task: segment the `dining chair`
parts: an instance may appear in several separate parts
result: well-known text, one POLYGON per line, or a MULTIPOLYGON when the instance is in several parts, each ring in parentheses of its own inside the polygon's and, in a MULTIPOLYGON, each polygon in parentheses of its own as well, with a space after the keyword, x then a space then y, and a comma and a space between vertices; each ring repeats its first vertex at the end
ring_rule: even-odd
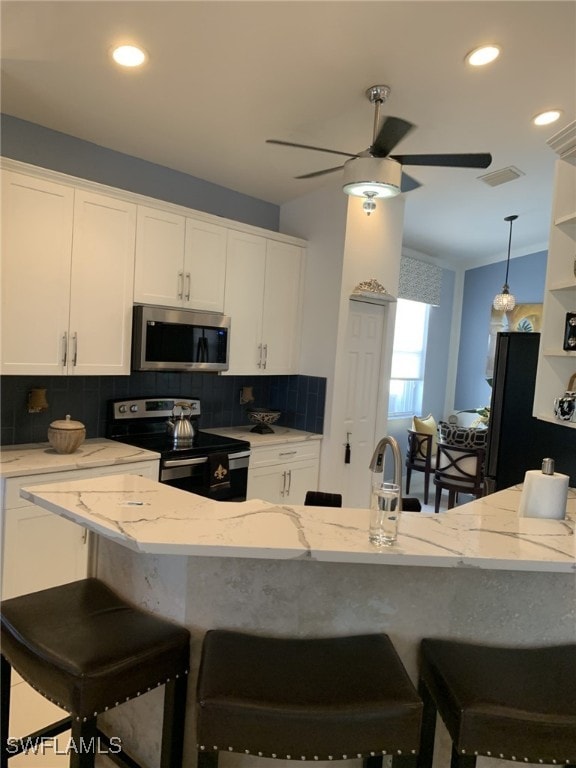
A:
POLYGON ((424 504, 428 504, 430 477, 436 465, 436 458, 433 445, 434 435, 418 432, 414 430, 408 430, 408 443, 405 462, 406 470, 406 495, 410 490, 410 484, 412 471, 424 472, 424 504))
POLYGON ((438 442, 434 475, 434 483, 436 487, 435 504, 435 513, 439 512, 440 503, 443 490, 448 490, 448 509, 452 509, 455 505, 461 492, 478 498, 482 496, 484 491, 484 466, 485 450, 481 448, 466 448, 438 442))

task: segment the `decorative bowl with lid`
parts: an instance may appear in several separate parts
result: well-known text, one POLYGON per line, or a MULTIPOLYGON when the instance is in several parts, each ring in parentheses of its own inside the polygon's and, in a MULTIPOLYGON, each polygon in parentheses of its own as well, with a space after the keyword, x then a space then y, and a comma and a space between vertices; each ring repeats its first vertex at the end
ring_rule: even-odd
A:
POLYGON ((66 415, 65 419, 53 421, 48 428, 48 440, 53 449, 60 454, 70 454, 75 452, 84 441, 86 436, 86 429, 84 424, 79 421, 72 420, 70 415, 66 415))

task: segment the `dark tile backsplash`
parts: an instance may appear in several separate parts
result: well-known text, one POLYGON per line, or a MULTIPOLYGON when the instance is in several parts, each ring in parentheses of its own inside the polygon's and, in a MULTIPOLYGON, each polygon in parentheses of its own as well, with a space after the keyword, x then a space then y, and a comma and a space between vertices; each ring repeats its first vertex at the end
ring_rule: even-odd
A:
POLYGON ((283 412, 278 424, 321 434, 323 430, 326 384, 325 378, 295 375, 288 376, 242 377, 197 373, 155 373, 141 372, 126 376, 0 376, 0 445, 46 442, 48 425, 54 420, 64 418, 66 414, 86 425, 88 438, 105 436, 108 400, 122 397, 155 396, 186 396, 200 398, 202 407, 202 414, 199 424, 200 428, 237 426, 249 423, 246 414, 246 407, 239 404, 240 391, 243 386, 252 386, 255 399, 254 405, 269 407, 283 412), (32 388, 45 388, 49 409, 45 412, 29 414, 27 410, 27 395, 32 388))

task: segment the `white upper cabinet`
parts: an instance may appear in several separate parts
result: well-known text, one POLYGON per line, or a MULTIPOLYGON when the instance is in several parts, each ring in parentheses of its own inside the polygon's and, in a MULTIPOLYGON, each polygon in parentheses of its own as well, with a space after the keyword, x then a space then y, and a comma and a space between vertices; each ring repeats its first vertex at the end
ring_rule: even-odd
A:
POLYGON ((223 312, 226 263, 227 228, 158 209, 138 205, 138 215, 134 288, 134 300, 139 303, 223 312))
POLYGON ((265 374, 287 374, 297 372, 300 331, 301 285, 303 262, 302 249, 298 246, 261 237, 231 231, 229 235, 224 308, 226 313, 231 316, 230 367, 228 373, 238 375, 265 374))
POLYGON ((4 172, 2 179, 2 308, 2 374, 61 374, 65 350, 64 338, 68 330, 74 189, 50 182, 14 173, 4 172))
POLYGON ((130 373, 134 256, 136 221, 136 205, 121 200, 76 189, 74 211, 74 235, 71 278, 69 335, 70 343, 68 371, 80 375, 121 375, 130 373))
POLYGON ((136 206, 107 196, 87 192, 39 178, 4 171, 2 178, 2 373, 28 375, 96 374, 128 374, 130 370, 130 340, 136 206))
POLYGON ((266 253, 266 268, 263 311, 263 340, 265 347, 265 371, 269 374, 297 373, 300 342, 301 294, 302 262, 303 258, 301 248, 290 244, 268 239, 266 253))
POLYGON ((132 315, 133 303, 225 313, 231 316, 230 374, 297 374, 304 256, 303 241, 234 222, 159 201, 126 192, 2 158, 1 309, 0 373, 19 375, 130 375, 132 315))
POLYGON ((165 306, 182 306, 184 286, 184 265, 185 217, 138 205, 134 286, 134 301, 138 303, 153 304, 165 306))
POLYGON ((228 374, 240 374, 263 373, 262 364, 262 311, 264 296, 265 266, 266 260, 266 238, 235 232, 229 232, 228 253, 224 307, 225 313, 231 317, 229 366, 228 374))

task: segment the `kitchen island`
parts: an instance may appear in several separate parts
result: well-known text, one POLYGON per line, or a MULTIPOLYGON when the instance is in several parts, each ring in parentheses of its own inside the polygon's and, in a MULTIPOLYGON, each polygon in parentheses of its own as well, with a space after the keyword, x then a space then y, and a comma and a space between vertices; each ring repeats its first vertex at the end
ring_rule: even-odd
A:
MULTIPOLYGON (((280 635, 323 636, 383 631, 388 633, 415 681, 418 642, 425 635, 516 645, 576 641, 576 492, 571 489, 566 520, 518 519, 517 510, 521 491, 517 486, 436 516, 403 512, 396 546, 378 550, 367 539, 368 510, 301 507, 271 504, 258 500, 218 504, 139 477, 123 475, 24 488, 21 495, 37 504, 78 523, 99 534, 95 574, 127 598, 188 627, 193 636, 188 712, 193 712, 195 674, 201 641, 206 629, 217 627, 280 635)), ((160 692, 154 692, 109 715, 137 757, 151 766, 156 764, 159 729, 145 724, 159 721, 160 692)), ((190 716, 184 766, 193 766, 195 746, 193 721, 190 716)), ((449 765, 444 732, 439 728, 438 768, 449 765)), ((247 759, 227 754, 227 764, 239 764, 247 759)), ((480 760, 479 767, 498 766, 500 761, 480 760)))

